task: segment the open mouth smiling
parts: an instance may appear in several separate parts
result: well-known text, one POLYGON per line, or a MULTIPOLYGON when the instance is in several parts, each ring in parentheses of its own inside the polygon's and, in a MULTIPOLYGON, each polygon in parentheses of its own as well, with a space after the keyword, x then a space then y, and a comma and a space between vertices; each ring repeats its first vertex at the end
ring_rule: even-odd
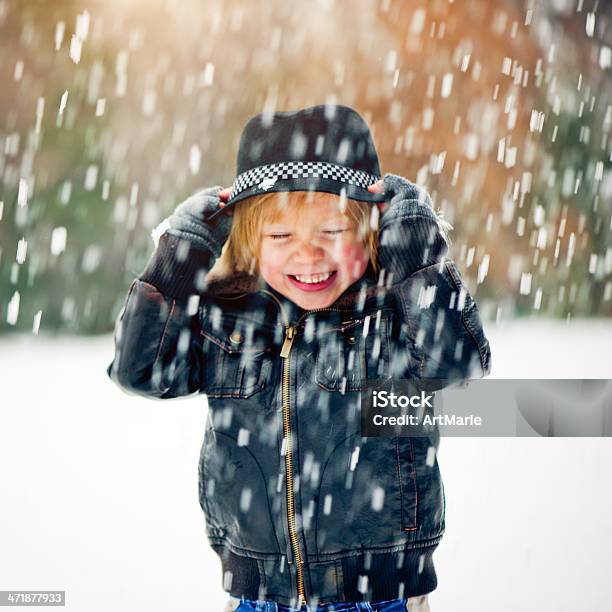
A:
POLYGON ((337 270, 322 273, 314 274, 287 275, 292 284, 302 290, 307 291, 317 291, 325 289, 331 285, 335 280, 337 276, 337 270))

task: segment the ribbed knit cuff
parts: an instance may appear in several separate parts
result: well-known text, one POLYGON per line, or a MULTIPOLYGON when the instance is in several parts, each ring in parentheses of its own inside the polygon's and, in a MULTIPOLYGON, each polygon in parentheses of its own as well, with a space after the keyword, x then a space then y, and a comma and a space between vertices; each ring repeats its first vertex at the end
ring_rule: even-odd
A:
POLYGON ((139 277, 139 279, 158 288, 161 293, 185 302, 190 295, 202 293, 203 288, 203 279, 214 263, 214 258, 211 252, 197 247, 190 241, 165 233, 160 236, 158 245, 147 265, 139 277))
POLYGON ((382 601, 419 596, 432 592, 437 586, 437 577, 432 556, 438 544, 425 548, 405 549, 400 552, 371 554, 355 556, 348 556, 341 559, 344 584, 344 601, 358 602, 367 600, 363 592, 364 576, 367 576, 367 588, 370 601, 382 601))
POLYGON ((403 210, 394 211, 393 216, 385 218, 381 226, 379 252, 378 256, 380 264, 387 272, 393 274, 393 282, 400 282, 419 270, 440 261, 446 254, 448 250, 447 242, 440 231, 440 227, 434 212, 424 205, 411 202, 407 202, 403 210))

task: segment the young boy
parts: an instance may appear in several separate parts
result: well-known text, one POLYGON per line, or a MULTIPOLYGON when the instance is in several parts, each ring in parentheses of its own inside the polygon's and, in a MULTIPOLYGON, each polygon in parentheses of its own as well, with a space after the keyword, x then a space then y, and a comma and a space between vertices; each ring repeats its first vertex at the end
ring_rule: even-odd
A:
POLYGON ((444 531, 444 492, 435 453, 438 440, 418 437, 362 437, 360 423, 360 395, 366 380, 417 379, 457 379, 486 376, 490 368, 490 351, 476 307, 454 263, 447 259, 446 224, 433 212, 429 195, 405 179, 387 173, 381 181, 378 159, 367 125, 353 109, 325 104, 298 111, 256 116, 247 123, 240 141, 237 176, 231 191, 216 187, 200 191, 179 206, 165 224, 152 259, 131 288, 117 323, 115 357, 107 372, 126 391, 163 399, 205 393, 210 407, 200 462, 200 498, 210 543, 223 562, 223 588, 231 594, 230 610, 426 610, 426 595, 438 585, 432 557, 444 531))

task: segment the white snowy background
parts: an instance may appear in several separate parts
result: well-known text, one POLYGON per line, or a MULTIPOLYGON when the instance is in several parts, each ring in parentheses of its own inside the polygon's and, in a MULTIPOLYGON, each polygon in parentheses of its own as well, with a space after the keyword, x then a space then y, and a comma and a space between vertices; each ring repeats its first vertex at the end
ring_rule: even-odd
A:
MULTIPOLYGON (((220 563, 207 542, 197 489, 197 467, 207 408, 204 398, 157 401, 126 395, 107 378, 105 370, 113 355, 112 338, 47 338, 26 335, 1 338, 2 404, 0 418, 0 589, 65 589, 68 610, 78 612, 222 611, 228 597, 222 588, 220 563)), ((447 498, 447 532, 434 557, 440 585, 430 597, 432 612, 511 612, 536 610, 540 612, 607 612, 611 607, 612 526, 610 472, 612 465, 612 441, 606 438, 442 438, 439 457, 447 498)), ((546 321, 537 319, 486 325, 492 348, 495 378, 612 378, 612 322, 601 320, 546 321)))

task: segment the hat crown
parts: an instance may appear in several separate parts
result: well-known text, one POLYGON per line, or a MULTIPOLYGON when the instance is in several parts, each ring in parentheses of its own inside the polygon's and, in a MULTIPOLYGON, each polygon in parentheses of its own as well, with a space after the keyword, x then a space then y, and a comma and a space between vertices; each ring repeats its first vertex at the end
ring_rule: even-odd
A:
POLYGON ((251 118, 247 123, 241 135, 237 159, 237 170, 227 206, 252 196, 270 192, 289 191, 321 191, 345 196, 357 200, 369 202, 385 201, 383 195, 369 192, 367 187, 380 179, 380 168, 377 153, 367 123, 354 109, 342 105, 324 104, 293 111, 262 113, 251 118))
POLYGON ((259 114, 248 121, 241 136, 237 164, 237 174, 241 174, 257 166, 293 161, 326 162, 364 171, 373 175, 381 175, 378 158, 368 126, 362 117, 353 109, 345 106, 328 104, 314 106, 300 110, 259 114))

